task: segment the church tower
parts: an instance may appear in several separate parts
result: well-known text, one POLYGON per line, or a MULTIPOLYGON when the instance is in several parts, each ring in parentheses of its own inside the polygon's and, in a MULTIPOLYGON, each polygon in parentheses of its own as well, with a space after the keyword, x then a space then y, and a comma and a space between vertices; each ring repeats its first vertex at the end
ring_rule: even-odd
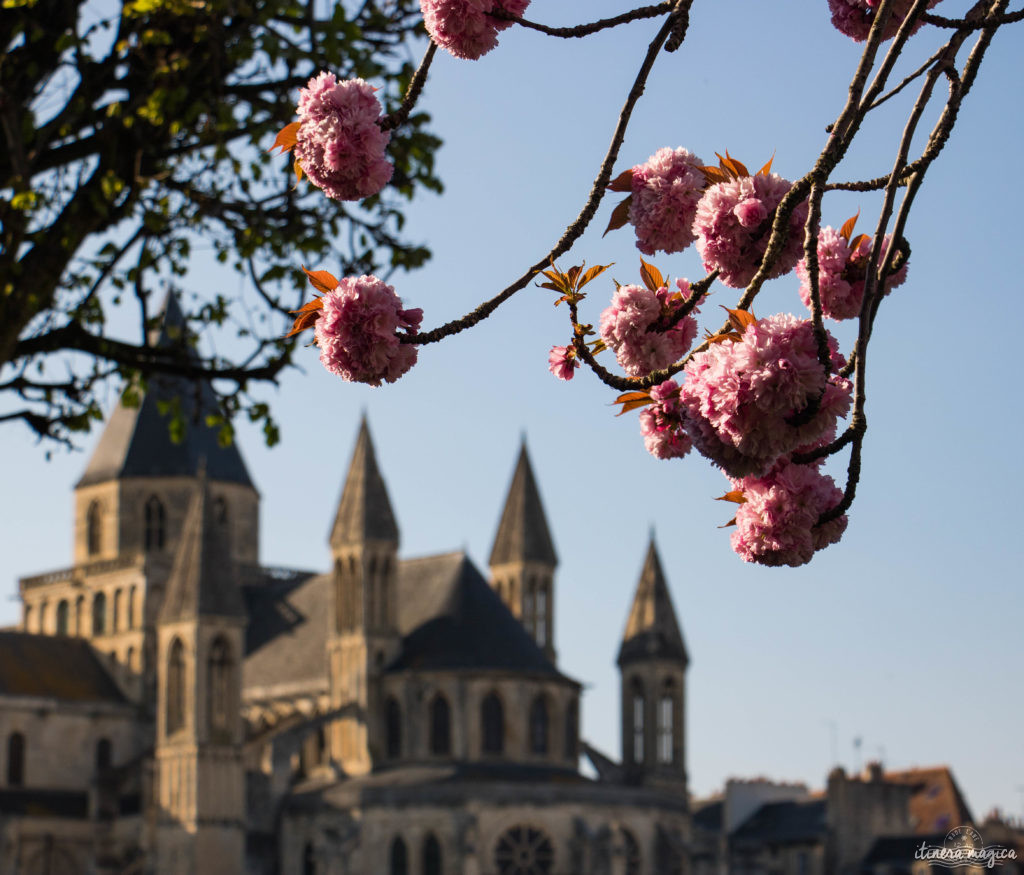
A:
POLYGON ((554 628, 554 572, 558 561, 524 440, 522 444, 490 556, 491 584, 513 615, 517 616, 551 662, 555 663, 554 628))
POLYGON ((397 655, 400 638, 397 629, 396 581, 399 531, 377 460, 365 416, 361 422, 355 447, 329 539, 333 559, 332 612, 328 642, 331 707, 339 709, 350 706, 352 711, 333 723, 330 740, 331 756, 347 774, 361 774, 370 770, 382 753, 375 749, 384 733, 380 724, 379 680, 384 667, 397 655))
POLYGON ((628 782, 649 784, 666 784, 680 789, 685 795, 686 783, 685 754, 685 677, 689 659, 655 544, 652 536, 629 614, 618 657, 621 679, 622 759, 628 782))
POLYGON ((157 625, 157 706, 156 751, 157 783, 156 875, 244 875, 246 813, 241 708, 241 672, 246 614, 226 524, 218 515, 202 462, 175 555, 157 625))

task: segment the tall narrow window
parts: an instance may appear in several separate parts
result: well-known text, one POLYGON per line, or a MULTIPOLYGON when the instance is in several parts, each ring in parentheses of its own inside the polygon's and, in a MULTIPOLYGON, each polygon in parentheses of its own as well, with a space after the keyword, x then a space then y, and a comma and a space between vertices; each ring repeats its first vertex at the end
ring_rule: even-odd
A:
POLYGON ((645 714, 646 702, 642 684, 638 679, 634 679, 631 685, 632 725, 632 746, 633 762, 643 764, 645 756, 645 714))
POLYGON ((377 577, 376 573, 377 567, 376 557, 371 557, 368 564, 366 577, 364 581, 364 590, 365 596, 364 615, 361 621, 368 627, 375 628, 377 617, 377 577))
POLYGON ((318 871, 317 866, 315 850, 311 842, 307 842, 304 846, 303 852, 302 869, 302 875, 317 875, 318 871))
POLYGON ((451 733, 450 706, 443 694, 437 693, 432 700, 430 706, 430 752, 435 755, 449 755, 451 751, 451 733))
POLYGON ((32 606, 28 604, 25 604, 23 610, 23 629, 27 632, 32 632, 31 625, 33 617, 32 606))
POLYGON ((101 738, 98 742, 96 748, 96 769, 97 773, 101 774, 110 768, 112 764, 112 745, 110 740, 106 738, 101 738))
POLYGON ((128 629, 134 629, 136 625, 136 586, 132 585, 128 591, 126 611, 126 625, 128 629))
POLYGON ((496 692, 492 692, 482 701, 481 712, 483 752, 487 754, 501 754, 504 750, 504 719, 502 703, 496 692))
POLYGON ((89 556, 95 556, 100 552, 101 548, 102 525, 101 514, 101 507, 99 501, 94 501, 89 504, 86 516, 86 531, 87 552, 89 556))
POLYGON ((144 545, 146 550, 163 550, 165 543, 165 520, 166 516, 164 506, 157 496, 152 495, 147 499, 144 509, 144 520, 145 524, 144 537, 144 545))
POLYGON ((659 763, 670 764, 674 762, 674 722, 675 700, 673 686, 671 681, 666 681, 658 705, 658 743, 657 750, 659 763))
POLYGON ((625 875, 640 875, 642 864, 640 846, 634 835, 628 829, 622 828, 622 848, 625 865, 624 867, 625 875))
POLYGON ((211 733, 217 741, 231 735, 231 723, 230 714, 234 699, 231 687, 233 670, 231 650, 229 645, 223 637, 218 637, 211 646, 208 661, 208 716, 211 733))
POLYGON ((442 855, 440 843, 433 833, 428 833, 424 840, 422 868, 423 875, 442 875, 442 855))
POLYGON ((549 598, 548 585, 543 581, 538 584, 535 597, 535 639, 537 644, 541 647, 545 647, 547 643, 548 604, 549 598))
POLYGON ((522 620, 523 624, 532 637, 535 637, 535 627, 534 623, 535 609, 535 583, 532 577, 524 582, 523 601, 523 613, 522 620))
POLYGON ((106 595, 101 592, 94 595, 92 606, 92 632, 93 636, 106 634, 106 595))
POLYGON ((578 759, 578 741, 579 721, 578 702, 574 698, 568 705, 566 714, 564 748, 565 758, 575 761, 578 759))
POLYGON ((112 632, 116 632, 120 630, 122 623, 122 592, 119 587, 114 593, 112 603, 111 625, 110 626, 112 632))
POLYGON ((41 634, 46 634, 48 621, 48 602, 44 599, 39 603, 38 622, 38 632, 41 634))
POLYGON ((529 727, 530 749, 533 754, 544 755, 548 753, 549 718, 546 700, 542 695, 538 695, 533 701, 529 713, 529 727))
POLYGON ((85 636, 85 601, 84 596, 79 595, 76 600, 75 605, 75 634, 81 636, 85 636))
POLYGON ((406 844, 401 837, 395 837, 390 846, 389 863, 389 875, 409 875, 408 868, 408 856, 406 844))
POLYGON ((229 518, 227 501, 221 496, 215 499, 213 503, 213 513, 215 521, 222 526, 226 526, 229 518))
POLYGON ((64 636, 69 635, 69 604, 67 600, 62 599, 58 604, 56 612, 56 634, 64 636))
POLYGON ((166 731, 169 735, 183 728, 185 721, 185 661, 184 646, 180 640, 176 638, 172 643, 168 655, 167 676, 166 731))
POLYGON ((25 761, 25 736, 19 732, 14 732, 8 737, 7 752, 7 785, 13 787, 19 787, 24 785, 25 761))
POLYGON ((398 759, 401 755, 402 738, 401 713, 400 707, 395 697, 388 697, 385 707, 386 754, 389 759, 398 759))
POLYGON ((382 562, 380 575, 379 610, 379 624, 381 628, 389 628, 391 624, 392 601, 390 597, 389 576, 390 578, 390 559, 386 557, 382 562))

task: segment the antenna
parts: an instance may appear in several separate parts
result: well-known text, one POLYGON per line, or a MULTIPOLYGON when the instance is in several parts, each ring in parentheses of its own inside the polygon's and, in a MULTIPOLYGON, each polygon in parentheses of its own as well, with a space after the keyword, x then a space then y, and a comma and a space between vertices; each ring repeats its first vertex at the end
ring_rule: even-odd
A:
POLYGON ((863 740, 862 736, 858 736, 853 739, 854 757, 854 768, 855 774, 859 774, 862 769, 861 751, 863 740))

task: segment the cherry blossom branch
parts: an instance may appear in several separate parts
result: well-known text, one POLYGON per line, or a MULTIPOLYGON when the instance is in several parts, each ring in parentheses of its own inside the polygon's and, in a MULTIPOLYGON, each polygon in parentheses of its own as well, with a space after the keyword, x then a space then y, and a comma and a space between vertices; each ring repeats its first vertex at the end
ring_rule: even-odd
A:
POLYGON ((472 327, 488 317, 503 303, 526 286, 535 275, 569 250, 584 232, 592 220, 605 193, 635 106, 644 92, 647 80, 659 53, 676 26, 678 18, 688 13, 692 0, 677 0, 676 8, 667 18, 649 45, 646 55, 619 115, 610 145, 588 197, 579 214, 548 253, 505 289, 461 318, 446 323, 433 330, 413 335, 401 335, 400 342, 421 345, 434 343, 472 327))
POLYGON ((620 15, 587 24, 565 27, 553 27, 530 21, 503 11, 492 11, 489 15, 494 18, 511 21, 526 28, 552 36, 563 38, 581 38, 603 30, 641 19, 657 17, 672 10, 675 0, 667 0, 659 4, 638 8, 620 15))
POLYGON ((1024 9, 1013 12, 989 16, 983 21, 972 21, 965 19, 952 19, 929 13, 922 15, 921 20, 929 24, 940 27, 960 29, 975 30, 990 26, 999 26, 1024 20, 1024 9))
POLYGON ((431 41, 420 64, 411 80, 401 104, 398 109, 384 117, 378 124, 382 131, 389 131, 398 127, 407 120, 419 97, 426 82, 428 71, 437 49, 437 45, 431 41))

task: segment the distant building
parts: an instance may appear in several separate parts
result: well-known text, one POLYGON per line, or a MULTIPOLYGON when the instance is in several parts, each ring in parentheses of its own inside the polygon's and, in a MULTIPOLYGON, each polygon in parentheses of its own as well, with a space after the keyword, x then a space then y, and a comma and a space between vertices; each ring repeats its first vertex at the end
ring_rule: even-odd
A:
MULTIPOLYGON (((221 447, 203 415, 212 403, 208 387, 155 379, 138 406, 116 408, 74 493, 74 565, 20 581, 23 610, 19 631, 0 632, 0 875, 271 875, 684 875, 690 848, 684 721, 688 656, 653 542, 649 548, 618 655, 622 688, 623 757, 617 763, 580 741, 580 684, 557 669, 554 633, 556 553, 525 447, 520 453, 491 554, 489 581, 461 552, 401 560, 397 525, 366 422, 362 423, 330 535, 331 569, 321 574, 259 566, 259 496, 236 447, 221 447), (182 442, 171 442, 163 411, 175 405, 190 424, 182 442), (577 770, 581 750, 590 756, 600 777, 590 780, 577 770)), ((173 343, 182 329, 172 298, 157 342, 173 343)))

